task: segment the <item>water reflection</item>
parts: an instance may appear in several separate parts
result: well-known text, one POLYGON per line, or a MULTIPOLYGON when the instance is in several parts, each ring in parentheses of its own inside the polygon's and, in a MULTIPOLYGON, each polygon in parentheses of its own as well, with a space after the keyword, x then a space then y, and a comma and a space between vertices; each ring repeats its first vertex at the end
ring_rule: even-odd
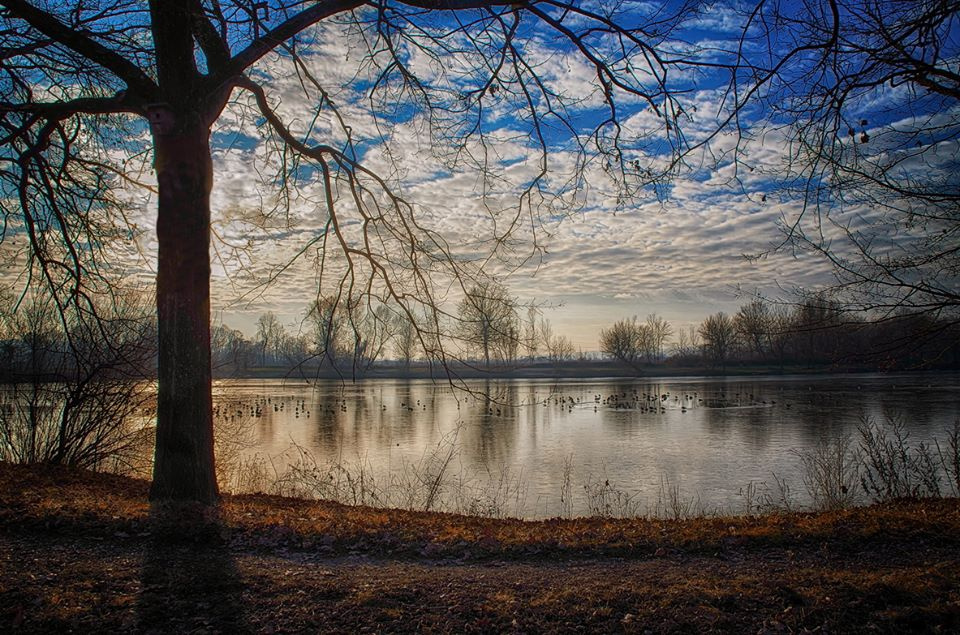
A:
POLYGON ((254 403, 264 404, 256 421, 256 452, 269 457, 289 457, 290 446, 301 445, 321 463, 363 463, 385 482, 391 471, 418 464, 456 439, 456 461, 450 468, 460 480, 477 479, 477 475, 506 474, 523 479, 525 500, 521 513, 527 516, 552 516, 560 513, 560 491, 573 466, 575 514, 588 511, 582 484, 598 477, 651 502, 662 494, 664 480, 702 501, 706 509, 737 507, 743 489, 749 482, 771 482, 773 474, 802 490, 798 453, 825 439, 854 434, 863 415, 880 420, 903 415, 915 441, 943 438, 960 411, 960 390, 956 375, 898 375, 871 375, 815 377, 552 381, 546 380, 482 381, 468 383, 469 393, 428 381, 373 380, 354 384, 233 381, 218 384, 218 400, 241 403, 240 411, 254 403))

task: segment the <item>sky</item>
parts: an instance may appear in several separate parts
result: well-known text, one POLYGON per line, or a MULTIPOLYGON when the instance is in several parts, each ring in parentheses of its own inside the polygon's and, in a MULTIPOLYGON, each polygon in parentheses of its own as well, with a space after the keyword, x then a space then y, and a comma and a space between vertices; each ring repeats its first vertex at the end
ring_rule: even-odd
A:
MULTIPOLYGON (((454 262, 481 270, 503 282, 522 302, 532 304, 582 351, 597 351, 600 331, 620 319, 657 313, 679 330, 717 311, 733 312, 753 296, 780 297, 797 287, 812 289, 833 282, 829 266, 810 255, 772 249, 783 241, 782 222, 798 213, 800 202, 774 192, 774 184, 788 154, 788 142, 777 129, 763 127, 770 113, 754 112, 743 123, 752 135, 738 166, 728 158, 739 139, 730 132, 709 137, 726 111, 726 76, 686 66, 671 69, 668 82, 683 113, 682 125, 688 144, 707 144, 688 156, 687 167, 656 187, 635 187, 628 197, 596 158, 581 164, 564 123, 586 139, 606 113, 595 70, 556 34, 525 20, 518 31, 518 49, 544 87, 564 108, 565 121, 544 115, 541 128, 548 153, 547 176, 540 183, 547 195, 532 209, 521 194, 541 170, 536 131, 517 100, 521 95, 505 75, 501 88, 473 102, 463 96, 478 88, 490 51, 470 51, 465 40, 454 37, 446 43, 462 53, 431 57, 409 45, 399 52, 409 71, 434 88, 438 103, 477 116, 484 137, 472 136, 460 146, 463 119, 451 114, 429 118, 408 103, 409 95, 393 77, 377 84, 382 52, 368 55, 362 37, 339 24, 324 24, 300 45, 300 65, 281 53, 269 56, 248 73, 262 85, 273 108, 298 137, 344 149, 412 206, 410 213, 430 236, 440 237, 454 262), (515 230, 493 253, 491 238, 510 224, 515 230)), ((343 264, 332 255, 324 264, 323 279, 317 265, 329 219, 318 167, 305 162, 291 168, 248 94, 238 90, 214 127, 214 240, 212 302, 215 320, 253 335, 258 316, 272 310, 291 331, 296 331, 308 306, 343 264)), ((720 0, 658 44, 668 57, 679 58, 699 50, 700 59, 718 59, 737 46, 743 18, 734 0, 720 0)), ((615 90, 626 156, 645 169, 663 167, 670 136, 645 100, 615 90)), ((130 217, 142 231, 122 247, 118 266, 127 278, 151 283, 156 254, 155 201, 151 192, 128 185, 119 194, 129 203, 130 217)), ((148 184, 153 183, 148 154, 131 154, 128 147, 104 149, 125 172, 148 184)), ((342 182, 334 190, 345 237, 359 241, 362 227, 342 182)), ((388 233, 402 218, 381 221, 379 255, 391 264, 403 249, 388 233)), ((441 267, 434 276, 435 296, 452 308, 461 295, 441 267)), ((654 4, 631 3, 637 12, 620 18, 641 21, 654 4)), ((423 22, 435 33, 451 28, 449 20, 423 22)), ((633 68, 635 85, 649 85, 650 74, 633 68)), ((382 190, 375 187, 365 203, 384 202, 382 190)), ((139 142, 148 147, 148 132, 141 126, 139 142)), ((651 101, 665 107, 663 94, 651 101)))
MULTIPOLYGON (((536 239, 543 251, 533 253, 534 234, 527 225, 518 231, 515 249, 486 268, 524 302, 536 304, 559 335, 566 335, 583 351, 597 350, 600 331, 620 319, 657 313, 679 328, 695 324, 717 310, 731 313, 757 293, 776 298, 795 286, 810 288, 831 282, 829 269, 813 259, 778 251, 758 260, 745 257, 768 252, 784 238, 778 222, 797 204, 764 197, 769 185, 763 178, 734 177, 730 162, 713 165, 712 155, 694 155, 702 163, 675 177, 665 198, 647 190, 629 201, 618 201, 618 190, 594 164, 586 169, 586 188, 568 209, 558 204, 538 217, 536 239)), ((518 188, 537 170, 539 158, 524 126, 506 110, 489 116, 490 151, 501 156, 494 168, 508 183, 484 184, 470 166, 452 170, 434 157, 438 151, 421 120, 372 112, 354 63, 359 46, 333 28, 321 32, 305 63, 324 85, 360 139, 363 162, 384 174, 396 175, 398 187, 416 203, 418 216, 464 253, 485 254, 493 227, 489 209, 502 209, 509 218, 518 188)), ((253 253, 244 260, 244 275, 229 275, 232 266, 215 267, 214 304, 219 320, 252 334, 258 315, 270 309, 294 330, 318 287, 315 262, 302 257, 269 287, 250 292, 249 279, 262 280, 323 229, 325 218, 314 182, 292 206, 290 222, 276 217, 273 231, 252 231, 241 223, 224 223, 219 233, 231 246, 252 238, 253 253)), ((255 120, 245 113, 247 102, 240 96, 224 115, 216 138, 214 207, 222 216, 273 198, 264 176, 271 174, 255 120)), ((587 130, 602 112, 595 72, 572 50, 548 50, 550 39, 534 35, 529 54, 540 60, 539 76, 559 94, 579 96, 570 120, 587 130)), ((706 74, 684 77, 680 73, 681 100, 695 115, 686 127, 689 140, 696 141, 713 128, 727 78, 706 74)), ((290 63, 276 56, 260 64, 259 74, 286 120, 303 127, 312 105, 290 63)), ((683 31, 688 41, 665 44, 679 49, 697 45, 733 47, 740 23, 730 6, 719 3, 683 31)), ((782 160, 783 143, 773 134, 754 144, 750 160, 771 166, 782 160)), ((645 105, 625 99, 624 128, 651 126, 645 105)), ((564 174, 573 159, 558 136, 550 168, 564 174)), ((314 128, 317 138, 338 135, 336 124, 323 112, 314 128)), ((723 135, 710 148, 729 148, 736 142, 731 135, 723 135)), ((418 70, 442 83, 429 61, 412 59, 428 67, 418 70)))

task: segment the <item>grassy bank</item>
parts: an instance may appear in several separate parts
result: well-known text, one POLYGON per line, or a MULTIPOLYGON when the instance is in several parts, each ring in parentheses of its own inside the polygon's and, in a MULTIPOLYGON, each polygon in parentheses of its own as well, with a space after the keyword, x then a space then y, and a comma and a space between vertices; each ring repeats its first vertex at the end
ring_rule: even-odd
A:
POLYGON ((831 513, 695 519, 686 521, 579 519, 528 522, 366 508, 259 495, 225 496, 218 521, 181 539, 152 522, 145 481, 91 473, 0 465, 0 631, 37 632, 70 629, 84 631, 401 631, 482 632, 707 630, 785 632, 807 629, 854 631, 953 630, 960 628, 960 503, 955 499, 908 501, 831 513))

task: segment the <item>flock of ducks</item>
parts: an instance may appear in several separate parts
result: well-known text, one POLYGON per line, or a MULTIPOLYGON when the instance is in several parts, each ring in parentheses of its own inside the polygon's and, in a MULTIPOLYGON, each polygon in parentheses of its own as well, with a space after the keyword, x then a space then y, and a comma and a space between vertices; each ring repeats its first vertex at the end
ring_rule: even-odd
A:
MULTIPOLYGON (((641 413, 663 414, 670 410, 679 410, 682 414, 695 407, 716 408, 777 405, 777 401, 756 400, 753 393, 737 393, 700 396, 698 392, 689 393, 653 392, 636 390, 616 392, 605 396, 599 392, 590 397, 555 395, 539 402, 545 407, 553 405, 569 412, 577 408, 592 407, 595 413, 602 409, 637 411, 641 413)), ((311 411, 303 398, 277 398, 266 396, 252 399, 231 400, 214 406, 214 416, 232 420, 243 417, 262 418, 266 412, 287 413, 292 412, 294 418, 311 418, 311 411)), ((318 405, 321 415, 331 415, 348 410, 348 398, 336 398, 318 405)), ((399 409, 409 412, 427 410, 428 403, 422 399, 401 401, 399 409)), ((482 412, 489 416, 504 416, 510 409, 509 405, 487 403, 482 412)), ((380 412, 385 412, 389 409, 387 403, 381 403, 380 412)), ((457 410, 461 407, 458 399, 457 410)))

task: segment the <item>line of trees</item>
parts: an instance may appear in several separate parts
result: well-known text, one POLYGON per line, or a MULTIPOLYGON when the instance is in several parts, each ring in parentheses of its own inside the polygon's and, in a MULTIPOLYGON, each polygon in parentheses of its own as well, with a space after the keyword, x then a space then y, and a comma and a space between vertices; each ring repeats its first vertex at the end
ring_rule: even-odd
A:
MULTIPOLYGON (((437 362, 436 350, 460 350, 454 361, 491 370, 544 360, 556 364, 585 358, 566 336, 554 334, 552 323, 533 305, 523 303, 501 283, 491 282, 470 288, 448 319, 437 328, 436 340, 424 337, 407 316, 384 305, 373 306, 330 296, 312 302, 298 323, 285 325, 273 311, 260 315, 252 337, 219 322, 210 329, 213 370, 219 376, 239 376, 271 369, 326 376, 363 377, 380 361, 408 370, 414 361, 437 362)), ((759 365, 778 368, 793 367, 935 368, 956 366, 958 357, 958 326, 926 315, 904 314, 875 322, 845 311, 842 305, 820 294, 795 304, 778 304, 756 299, 742 305, 734 314, 714 313, 698 324, 677 328, 656 314, 619 320, 599 333, 600 352, 634 369, 658 363, 724 369, 732 366, 759 365)), ((93 380, 151 378, 156 371, 155 321, 141 300, 116 304, 112 319, 105 313, 86 322, 68 314, 66 323, 51 299, 33 296, 20 302, 5 292, 6 309, 0 312, 0 379, 12 383, 77 381, 87 387, 93 380)))
POLYGON ((665 320, 655 314, 650 314, 644 322, 639 321, 636 316, 617 322, 609 328, 600 332, 600 349, 612 357, 632 366, 636 366, 642 363, 652 363, 663 358, 665 343, 673 332, 671 325, 665 320))
POLYGON ((815 295, 795 304, 778 304, 756 299, 744 304, 732 315, 721 312, 710 315, 699 324, 678 330, 668 355, 662 346, 674 329, 660 317, 652 315, 642 322, 635 317, 619 321, 600 333, 600 348, 604 354, 632 367, 660 362, 677 365, 702 366, 723 370, 732 365, 761 365, 779 367, 866 367, 879 369, 956 367, 960 361, 960 329, 953 321, 922 314, 906 313, 871 321, 868 316, 847 311, 843 305, 823 295, 815 295))
MULTIPOLYGON (((272 310, 259 315, 252 336, 219 321, 212 325, 210 336, 213 373, 222 376, 237 376, 263 369, 296 369, 352 377, 365 375, 375 363, 389 360, 407 368, 416 360, 436 360, 442 337, 446 348, 459 350, 457 361, 487 367, 515 364, 523 358, 564 362, 575 358, 576 352, 568 336, 554 334, 552 324, 533 305, 525 305, 502 284, 493 281, 470 288, 449 318, 437 327, 435 337, 428 337, 406 315, 386 305, 351 301, 339 296, 327 296, 311 302, 297 323, 285 324, 272 310)), ((156 376, 156 322, 144 299, 118 304, 125 313, 111 317, 104 312, 99 329, 93 315, 85 324, 76 320, 83 315, 61 314, 51 296, 32 296, 18 303, 12 293, 2 290, 4 305, 0 312, 0 380, 10 383, 60 381, 83 374, 94 358, 79 351, 101 351, 115 355, 109 362, 101 360, 90 371, 148 379, 156 376), (126 366, 127 356, 138 363, 135 370, 126 366), (129 333, 117 331, 124 323, 129 333)))
POLYGON ((486 368, 515 364, 521 359, 544 359, 556 363, 573 360, 578 354, 568 336, 555 334, 551 323, 535 306, 525 305, 500 282, 489 281, 471 287, 457 305, 455 313, 437 327, 434 333, 427 333, 405 314, 387 306, 348 301, 336 296, 321 298, 310 305, 299 323, 286 327, 272 311, 258 317, 256 332, 252 339, 224 324, 217 324, 212 328, 211 346, 214 371, 222 375, 243 374, 258 366, 324 370, 345 376, 363 376, 378 361, 391 360, 406 368, 415 360, 436 360, 440 349, 460 351, 456 360, 486 368))

